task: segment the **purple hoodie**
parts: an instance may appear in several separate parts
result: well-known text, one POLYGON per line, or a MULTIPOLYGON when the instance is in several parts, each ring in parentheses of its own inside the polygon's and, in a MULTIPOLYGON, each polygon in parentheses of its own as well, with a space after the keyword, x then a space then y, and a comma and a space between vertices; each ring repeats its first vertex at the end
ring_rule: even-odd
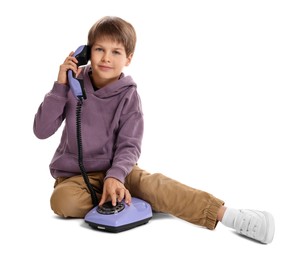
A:
MULTIPOLYGON (((81 126, 83 150, 83 161, 86 172, 101 171, 106 171, 106 177, 112 177, 124 182, 125 177, 129 174, 133 167, 137 162, 140 156, 143 131, 143 116, 140 98, 137 92, 137 85, 130 76, 121 75, 119 80, 109 84, 102 88, 95 91, 89 77, 90 66, 88 65, 83 70, 79 77, 83 78, 87 98, 83 103, 81 117, 81 126)), ((35 136, 41 139, 45 139, 54 134, 64 121, 64 127, 60 143, 54 155, 50 164, 50 172, 54 178, 62 176, 68 177, 81 174, 78 162, 76 131, 76 110, 77 100, 69 90, 69 86, 55 83, 51 91, 46 95, 35 116, 33 128, 35 136)))

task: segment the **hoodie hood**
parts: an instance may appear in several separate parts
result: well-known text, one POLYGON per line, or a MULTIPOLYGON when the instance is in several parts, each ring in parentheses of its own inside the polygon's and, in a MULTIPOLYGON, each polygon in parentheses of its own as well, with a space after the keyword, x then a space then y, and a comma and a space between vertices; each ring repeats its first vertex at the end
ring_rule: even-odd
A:
POLYGON ((84 82, 84 86, 86 93, 92 94, 98 97, 103 99, 111 97, 119 94, 125 91, 129 88, 137 88, 137 84, 134 81, 131 76, 125 76, 122 72, 118 80, 113 82, 107 85, 106 86, 95 91, 90 78, 91 66, 87 65, 82 71, 81 75, 77 78, 83 78, 84 82))

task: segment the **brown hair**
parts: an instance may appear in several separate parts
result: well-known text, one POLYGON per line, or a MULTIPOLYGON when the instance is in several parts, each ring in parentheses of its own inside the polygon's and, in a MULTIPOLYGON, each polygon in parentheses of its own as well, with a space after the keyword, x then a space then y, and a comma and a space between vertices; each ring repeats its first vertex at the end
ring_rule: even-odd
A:
POLYGON ((132 53, 134 53, 136 42, 136 33, 134 27, 129 23, 122 19, 118 17, 112 16, 105 16, 96 22, 90 29, 88 35, 88 43, 87 43, 90 47, 94 44, 96 40, 106 38, 123 44, 128 57, 132 53))

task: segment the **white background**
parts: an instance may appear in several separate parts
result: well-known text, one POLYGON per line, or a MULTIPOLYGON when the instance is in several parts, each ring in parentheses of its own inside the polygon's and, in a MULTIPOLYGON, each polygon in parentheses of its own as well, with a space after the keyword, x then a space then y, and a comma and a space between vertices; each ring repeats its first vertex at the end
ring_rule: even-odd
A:
POLYGON ((40 1, 29 0, 25 1, 2 1, 0 8, 1 30, 1 190, 1 200, 0 259, 92 259, 185 259, 190 256, 195 259, 241 259, 298 259, 298 251, 295 247, 298 234, 298 181, 294 178, 298 175, 299 137, 298 111, 299 11, 297 1, 254 1, 161 1, 115 1, 40 1), (86 42, 88 30, 94 22, 106 14, 120 16, 133 24, 139 36, 136 51, 132 64, 124 73, 132 75, 137 83, 143 105, 145 120, 145 132, 142 155, 138 165, 151 172, 161 172, 188 185, 207 191, 224 200, 227 206, 272 211, 276 222, 276 233, 273 243, 265 246, 239 236, 219 223, 215 231, 210 231, 166 215, 157 215, 146 225, 118 234, 111 234, 93 231, 80 220, 62 220, 54 216, 48 204, 54 181, 50 175, 48 165, 60 138, 60 131, 46 140, 39 140, 33 134, 32 128, 34 115, 45 94, 51 89, 58 72, 59 66, 70 52, 86 42))

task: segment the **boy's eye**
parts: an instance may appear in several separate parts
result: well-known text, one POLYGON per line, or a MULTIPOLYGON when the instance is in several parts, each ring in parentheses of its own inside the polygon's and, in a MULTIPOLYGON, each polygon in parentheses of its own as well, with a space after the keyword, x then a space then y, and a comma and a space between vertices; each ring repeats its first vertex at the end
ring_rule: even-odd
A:
POLYGON ((120 52, 118 51, 113 51, 114 54, 120 54, 120 52))
POLYGON ((103 49, 101 48, 96 48, 96 51, 103 51, 103 49))

